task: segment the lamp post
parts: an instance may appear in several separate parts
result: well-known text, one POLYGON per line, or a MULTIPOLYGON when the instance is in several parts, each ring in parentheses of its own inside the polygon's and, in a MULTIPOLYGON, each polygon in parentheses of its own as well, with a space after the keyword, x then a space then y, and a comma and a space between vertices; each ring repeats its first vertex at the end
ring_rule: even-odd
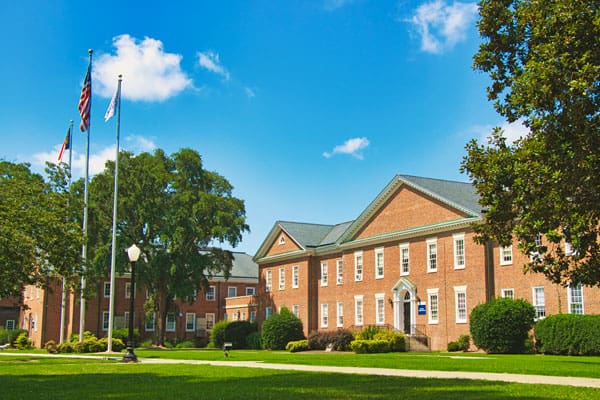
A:
POLYGON ((122 362, 137 362, 138 360, 134 352, 133 324, 135 288, 135 267, 136 263, 139 258, 141 251, 134 243, 132 246, 127 249, 128 258, 131 264, 130 289, 130 306, 128 326, 128 334, 127 351, 123 358, 122 362))

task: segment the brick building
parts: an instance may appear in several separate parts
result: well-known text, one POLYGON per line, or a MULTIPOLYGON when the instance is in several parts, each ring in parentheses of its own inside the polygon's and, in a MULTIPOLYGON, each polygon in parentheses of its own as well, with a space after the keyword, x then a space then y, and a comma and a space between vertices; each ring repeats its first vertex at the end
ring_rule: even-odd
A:
MULTIPOLYGON (((214 276, 209 282, 209 291, 199 292, 190 299, 175 299, 176 312, 168 313, 165 330, 167 339, 180 339, 193 340, 200 344, 207 341, 214 323, 224 319, 237 320, 252 320, 256 318, 258 305, 255 296, 258 284, 258 267, 249 255, 242 253, 233 253, 234 257, 233 266, 228 281, 222 276, 214 276)), ((25 286, 23 298, 26 308, 21 313, 21 328, 29 330, 29 336, 38 348, 51 339, 59 343, 60 333, 62 286, 60 280, 50 279, 46 288, 25 286)), ((98 285, 96 295, 86 301, 85 321, 84 329, 91 332, 100 338, 107 336, 109 320, 110 278, 98 285)), ((114 328, 126 328, 129 320, 130 294, 129 273, 115 278, 114 328)), ((140 286, 136 292, 134 307, 134 327, 139 329, 142 338, 151 338, 155 329, 155 318, 146 318, 142 307, 149 294, 144 287, 140 286)), ((64 339, 68 338, 70 334, 79 332, 79 302, 76 296, 69 294, 66 301, 64 329, 64 339)))
POLYGON ((285 306, 302 319, 306 335, 312 331, 331 331, 340 328, 358 329, 370 325, 387 326, 415 336, 427 336, 431 349, 445 349, 448 343, 469 332, 469 314, 475 306, 492 298, 501 296, 526 299, 534 305, 539 318, 556 313, 600 313, 600 289, 579 286, 565 288, 551 284, 543 275, 523 272, 522 267, 531 255, 519 254, 516 245, 502 248, 494 244, 480 245, 474 242, 471 223, 482 218, 478 197, 472 184, 402 175, 397 175, 354 221, 333 225, 325 225, 278 221, 273 227, 253 258, 259 266, 259 322, 285 306))
POLYGON ((15 297, 10 297, 8 298, 0 298, 0 327, 10 330, 15 329, 19 327, 19 321, 20 299, 15 297))

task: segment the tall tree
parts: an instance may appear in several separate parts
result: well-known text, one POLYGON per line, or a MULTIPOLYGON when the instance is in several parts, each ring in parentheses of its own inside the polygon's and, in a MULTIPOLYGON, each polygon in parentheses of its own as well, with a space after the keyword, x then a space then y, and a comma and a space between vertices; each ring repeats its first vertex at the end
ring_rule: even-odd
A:
MULTIPOLYGON (((210 277, 221 271, 228 276, 233 260, 231 253, 211 246, 214 242, 227 243, 234 247, 241 241, 243 232, 247 231, 244 202, 232 196, 233 188, 227 180, 218 174, 203 169, 200 155, 192 149, 183 149, 169 157, 161 150, 136 156, 122 151, 119 160, 119 184, 117 232, 118 238, 118 270, 122 271, 129 265, 123 250, 134 242, 142 249, 142 255, 136 273, 139 283, 145 285, 151 294, 148 304, 151 311, 156 313, 155 339, 157 344, 163 344, 167 312, 173 311, 173 297, 192 299, 196 290, 207 288, 210 277)), ((105 171, 94 178, 90 187, 92 224, 97 232, 90 238, 97 270, 106 274, 110 261, 110 252, 114 162, 108 162, 105 171)))
POLYGON ((480 240, 494 239, 506 246, 515 236, 523 252, 539 254, 525 268, 544 273, 551 281, 562 284, 577 283, 600 286, 600 112, 600 3, 596 0, 482 0, 479 5, 481 17, 478 26, 483 42, 474 58, 474 68, 489 74, 492 82, 488 89, 488 96, 498 112, 510 122, 521 121, 529 130, 529 134, 513 143, 507 142, 499 128, 494 129, 488 146, 480 145, 475 139, 466 145, 467 155, 462 162, 462 170, 468 173, 481 197, 481 203, 486 211, 485 220, 476 226, 480 240), (535 240, 541 235, 545 238, 541 246, 535 240))
POLYGON ((20 296, 24 285, 31 284, 43 286, 49 276, 63 276, 69 278, 73 277, 80 272, 81 262, 80 250, 83 238, 81 229, 75 217, 76 202, 71 199, 67 188, 65 165, 57 166, 49 163, 47 170, 49 181, 45 181, 41 175, 32 173, 28 164, 16 164, 0 160, 0 228, 0 297, 20 296))

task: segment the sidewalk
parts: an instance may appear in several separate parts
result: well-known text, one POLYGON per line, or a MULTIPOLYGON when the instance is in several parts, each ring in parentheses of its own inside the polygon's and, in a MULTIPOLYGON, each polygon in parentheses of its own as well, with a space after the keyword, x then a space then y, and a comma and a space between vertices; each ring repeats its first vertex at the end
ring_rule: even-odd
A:
MULTIPOLYGON (((221 367, 234 367, 268 369, 293 371, 334 373, 417 378, 458 379, 484 380, 516 383, 558 385, 596 388, 600 388, 600 379, 596 378, 532 375, 500 373, 418 370, 412 370, 380 368, 347 367, 265 363, 252 361, 220 361, 163 359, 155 358, 139 358, 141 364, 176 364, 209 365, 221 367)), ((96 359, 121 360, 119 353, 113 356, 67 355, 11 353, 0 352, 0 356, 57 357, 88 359, 96 359)))

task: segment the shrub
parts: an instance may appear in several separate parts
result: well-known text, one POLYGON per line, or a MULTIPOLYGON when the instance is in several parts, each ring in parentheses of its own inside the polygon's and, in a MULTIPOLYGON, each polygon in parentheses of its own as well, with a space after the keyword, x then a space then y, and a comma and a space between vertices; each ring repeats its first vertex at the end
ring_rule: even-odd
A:
POLYGON ((72 342, 62 342, 64 343, 59 343, 57 346, 57 352, 60 353, 73 353, 74 351, 74 346, 73 348, 74 343, 72 342))
POLYGON ((191 348, 195 348, 196 346, 194 342, 190 340, 185 340, 178 343, 177 343, 175 347, 179 349, 191 348))
POLYGON ((390 352, 402 352, 406 351, 406 342, 405 337, 403 333, 393 331, 385 330, 381 330, 381 331, 373 335, 373 340, 383 340, 389 342, 390 352))
POLYGON ((460 345, 458 342, 459 341, 452 341, 447 344, 447 351, 450 352, 457 352, 461 350, 460 345))
POLYGON ((528 333, 533 325, 535 314, 535 309, 530 303, 521 299, 514 300, 509 298, 496 298, 489 302, 478 305, 473 310, 470 316, 470 329, 474 344, 488 353, 522 353, 525 349, 525 342, 528 337, 528 333))
POLYGON ((354 335, 349 330, 339 329, 337 331, 327 332, 318 332, 314 331, 309 334, 308 343, 309 349, 316 350, 324 350, 330 345, 335 351, 346 351, 350 350, 350 344, 354 339, 354 335))
POLYGON ((152 344, 152 339, 149 339, 142 341, 138 347, 147 348, 151 348, 153 343, 152 344))
POLYGON ((33 342, 29 338, 26 332, 21 332, 14 341, 14 347, 17 349, 22 350, 29 349, 33 348, 33 342))
POLYGON ((90 353, 101 352, 105 350, 105 344, 101 343, 96 337, 85 338, 82 342, 78 342, 73 345, 74 351, 78 353, 90 353))
MULTIPOLYGON (((121 328, 119 329, 114 329, 112 335, 113 339, 120 339, 123 343, 127 344, 127 343, 129 339, 129 332, 128 328, 121 328)), ((138 346, 136 345, 141 342, 141 338, 138 327, 133 329, 133 334, 134 346, 138 346)), ((114 349, 114 345, 113 343, 113 347, 114 349)))
POLYGON ((308 341, 309 340, 304 339, 302 340, 288 342, 285 348, 285 350, 292 352, 298 352, 305 351, 309 350, 308 341))
POLYGON ((461 351, 465 352, 469 350, 470 346, 470 336, 465 334, 462 334, 457 341, 453 342, 449 342, 448 345, 447 350, 450 352, 454 352, 461 351))
POLYGON ((283 350, 288 342, 298 340, 305 339, 303 332, 303 328, 301 320, 299 319, 285 307, 282 307, 280 313, 272 315, 269 319, 264 322, 262 328, 262 344, 266 349, 277 350, 283 350))
POLYGON ((264 347, 262 347, 261 334, 258 332, 254 332, 247 336, 246 341, 246 348, 256 350, 260 350, 264 347))
POLYGON ((0 345, 7 344, 7 343, 13 345, 15 340, 20 334, 25 333, 27 334, 27 330, 20 329, 8 330, 3 327, 0 327, 0 345))
MULTIPOLYGON (((117 338, 113 338, 112 341, 112 351, 116 352, 120 352, 126 348, 125 344, 121 339, 117 338)), ((108 350, 108 338, 102 338, 98 340, 98 344, 104 349, 99 351, 108 350)))
POLYGON ((44 347, 48 352, 49 353, 54 354, 58 352, 57 345, 57 343, 53 340, 51 340, 45 343, 44 347))
POLYGON ((231 342, 233 349, 243 349, 247 347, 247 337, 252 333, 257 331, 257 324, 252 322, 246 321, 231 321, 225 328, 225 342, 231 342))
POLYGON ((222 320, 214 324, 210 334, 210 342, 209 347, 222 348, 226 341, 225 336, 226 338, 226 328, 230 322, 226 320, 222 320))
POLYGON ((390 342, 387 340, 365 340, 359 339, 351 342, 350 346, 353 351, 358 354, 377 353, 383 353, 390 352, 391 350, 390 342))
POLYGON ((368 326, 355 334, 355 339, 360 340, 373 340, 375 335, 381 331, 383 330, 380 327, 376 326, 368 326))
POLYGON ((547 354, 582 355, 600 355, 600 319, 600 315, 557 314, 547 317, 543 320, 537 322, 534 329, 536 343, 540 352, 547 354))
MULTIPOLYGON (((88 331, 84 331, 83 337, 84 341, 85 339, 94 338, 96 337, 92 332, 88 331)), ((69 341, 75 343, 79 341, 79 334, 77 333, 72 333, 69 341)))

